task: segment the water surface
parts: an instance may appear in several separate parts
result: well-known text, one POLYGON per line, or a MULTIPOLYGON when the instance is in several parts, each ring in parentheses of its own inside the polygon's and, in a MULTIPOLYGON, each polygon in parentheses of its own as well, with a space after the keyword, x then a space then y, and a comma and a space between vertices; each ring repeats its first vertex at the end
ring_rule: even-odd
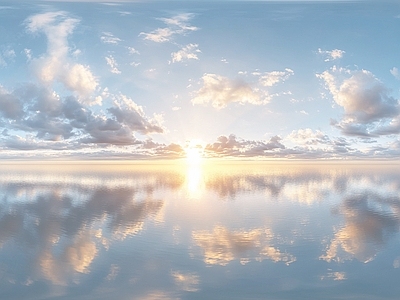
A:
POLYGON ((399 229, 400 221, 400 170, 398 165, 376 164, 249 163, 190 165, 177 164, 91 163, 64 164, 3 164, 0 171, 0 299, 398 299, 400 271, 399 229))

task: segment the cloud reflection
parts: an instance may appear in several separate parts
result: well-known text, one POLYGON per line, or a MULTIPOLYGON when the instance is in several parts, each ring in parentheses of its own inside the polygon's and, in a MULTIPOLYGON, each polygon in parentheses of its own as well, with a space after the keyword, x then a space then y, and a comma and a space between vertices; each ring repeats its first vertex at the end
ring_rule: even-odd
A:
MULTIPOLYGON (((186 166, 166 165, 159 167, 152 165, 127 166, 117 165, 63 167, 5 167, 0 170, 0 254, 4 262, 0 267, 4 281, 13 284, 13 290, 23 285, 32 289, 44 286, 59 289, 61 295, 86 287, 93 290, 93 299, 104 299, 118 289, 122 299, 129 298, 135 290, 136 299, 181 299, 188 295, 206 293, 211 280, 221 271, 235 272, 237 265, 242 264, 246 274, 263 269, 266 262, 275 270, 302 283, 304 279, 295 278, 297 270, 312 261, 317 271, 309 270, 311 278, 338 283, 354 276, 351 268, 337 271, 326 270, 326 262, 357 260, 367 263, 374 259, 400 231, 400 183, 396 167, 384 169, 327 165, 321 166, 257 164, 204 165, 191 169, 186 166), (18 261, 25 262, 18 269, 18 261), (327 246, 322 254, 321 245, 327 246), (10 252, 15 258, 7 259, 10 252)), ((390 258, 390 265, 397 269, 400 264, 397 253, 390 258)), ((261 273, 267 279, 269 274, 261 273)))
POLYGON ((240 260, 243 265, 253 259, 259 261, 265 259, 269 259, 275 262, 283 261, 287 264, 289 264, 297 259, 290 254, 282 253, 277 249, 270 245, 271 239, 271 232, 267 229, 255 229, 247 231, 243 230, 233 231, 221 226, 215 226, 212 232, 206 231, 197 231, 193 232, 193 238, 196 244, 203 249, 204 263, 212 265, 220 265, 224 266, 234 260, 240 260))
MULTIPOLYGON (((60 184, 58 180, 54 182, 45 181, 41 183, 37 182, 33 184, 15 184, 12 180, 8 185, 3 176, 0 187, 2 198, 0 205, 0 248, 11 247, 15 244, 25 248, 29 266, 35 266, 25 272, 26 280, 38 280, 45 279, 56 285, 66 285, 72 282, 78 283, 80 274, 88 274, 95 259, 103 249, 107 250, 111 244, 123 240, 142 231, 146 220, 157 217, 164 204, 163 200, 154 200, 151 195, 146 184, 140 187, 112 188, 107 189, 100 187, 88 190, 83 180, 83 185, 60 184)), ((10 267, 14 262, 9 260, 10 267)))
POLYGON ((337 213, 344 218, 344 226, 336 232, 327 249, 325 254, 320 257, 320 258, 329 262, 334 261, 342 262, 347 259, 355 258, 360 261, 366 263, 372 261, 378 252, 384 247, 387 242, 394 234, 399 232, 400 221, 399 217, 400 207, 400 199, 396 197, 388 198, 381 197, 380 195, 368 193, 347 197, 337 209, 337 213))

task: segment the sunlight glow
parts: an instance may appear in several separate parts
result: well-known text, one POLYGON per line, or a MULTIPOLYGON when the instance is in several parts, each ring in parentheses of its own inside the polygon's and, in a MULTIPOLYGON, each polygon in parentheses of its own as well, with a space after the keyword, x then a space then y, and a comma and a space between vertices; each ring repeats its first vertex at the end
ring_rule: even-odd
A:
POLYGON ((197 165, 201 163, 203 158, 203 147, 200 141, 196 140, 190 140, 185 148, 185 150, 187 163, 190 165, 197 165))

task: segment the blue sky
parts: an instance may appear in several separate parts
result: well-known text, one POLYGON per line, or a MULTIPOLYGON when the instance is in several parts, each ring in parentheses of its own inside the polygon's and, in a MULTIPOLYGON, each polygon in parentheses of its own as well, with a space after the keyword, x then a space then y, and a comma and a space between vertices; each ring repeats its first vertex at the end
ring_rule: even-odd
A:
POLYGON ((205 157, 315 159, 396 159, 400 151, 399 61, 400 5, 393 2, 299 1, 252 2, 248 1, 180 2, 57 1, 9 2, 1 1, 0 6, 0 29, 2 40, 0 46, 0 145, 2 158, 152 159, 185 157, 188 148, 200 149, 205 157))

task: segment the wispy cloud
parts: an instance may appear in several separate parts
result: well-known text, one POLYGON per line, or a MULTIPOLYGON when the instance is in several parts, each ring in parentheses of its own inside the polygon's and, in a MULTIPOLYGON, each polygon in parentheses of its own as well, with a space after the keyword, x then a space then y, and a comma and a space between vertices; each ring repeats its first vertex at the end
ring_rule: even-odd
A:
POLYGON ((338 49, 328 50, 322 50, 320 47, 318 50, 318 54, 319 54, 325 57, 325 62, 327 62, 339 59, 343 57, 346 52, 343 50, 338 49))
POLYGON ((121 74, 121 72, 118 68, 118 65, 115 59, 112 55, 108 55, 110 56, 106 56, 105 59, 107 63, 107 65, 111 67, 110 71, 115 74, 121 74))
POLYGON ((183 35, 189 32, 198 30, 198 27, 192 26, 188 23, 194 16, 194 14, 188 13, 183 13, 175 16, 171 18, 160 18, 159 20, 166 24, 169 27, 159 28, 155 29, 155 30, 148 33, 142 32, 138 35, 143 37, 143 39, 152 41, 157 43, 161 43, 170 41, 176 35, 183 35))
POLYGON ((285 71, 275 71, 262 73, 258 72, 254 72, 253 75, 259 76, 259 80, 260 84, 264 86, 269 87, 273 86, 280 82, 286 81, 288 78, 294 74, 293 70, 287 68, 285 71))
POLYGON ((114 36, 112 33, 108 32, 103 32, 101 37, 101 41, 104 43, 108 44, 112 44, 116 45, 120 43, 122 40, 119 38, 114 36))
POLYGON ((198 60, 198 53, 200 53, 202 52, 198 49, 198 45, 196 44, 189 44, 185 46, 181 48, 182 49, 178 51, 171 54, 172 59, 172 63, 181 62, 186 61, 191 59, 198 60))

